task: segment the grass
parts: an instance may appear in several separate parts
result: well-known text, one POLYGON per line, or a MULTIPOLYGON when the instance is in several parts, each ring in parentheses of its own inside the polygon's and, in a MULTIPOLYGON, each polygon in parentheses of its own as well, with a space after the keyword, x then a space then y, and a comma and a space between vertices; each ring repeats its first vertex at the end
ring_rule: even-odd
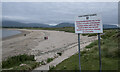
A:
POLYGON ((98 40, 95 41, 84 48, 91 48, 95 46, 96 45, 97 45, 98 40))
POLYGON ((93 36, 97 36, 97 33, 92 33, 90 34, 86 33, 88 34, 81 34, 84 36, 88 36, 89 37, 93 36))
POLYGON ((34 56, 33 55, 29 55, 23 54, 24 55, 20 55, 11 57, 4 61, 2 61, 2 67, 3 69, 7 69, 12 68, 12 70, 29 70, 33 69, 39 65, 39 63, 35 61, 34 56), (21 65, 20 67, 21 64, 26 64, 22 66, 21 65))
MULTIPOLYGON (((43 30, 52 30, 59 31, 63 31, 73 33, 75 33, 75 31, 74 27, 64 27, 60 28, 23 28, 26 29, 30 29, 43 30)), ((22 29, 22 28, 21 27, 21 29, 22 29)))
POLYGON ((49 62, 53 61, 53 58, 48 58, 47 61, 47 63, 51 63, 49 62))
MULTIPOLYGON (((101 42, 101 52, 102 60, 101 58, 102 62, 102 70, 118 70, 118 62, 120 54, 118 51, 118 38, 120 34, 119 34, 117 30, 105 30, 104 32, 106 33, 100 37, 102 37, 101 42)), ((98 45, 98 41, 96 41, 90 44, 91 45, 86 46, 86 50, 87 48, 91 49, 89 51, 87 50, 82 51, 81 54, 81 70, 99 70, 99 52, 98 45)), ((52 69, 55 70, 79 70, 79 58, 78 54, 76 54, 74 55, 69 58, 65 60, 59 64, 54 68, 52 69)))
POLYGON ((2 71, 2 63, 0 63, 0 72, 2 71))
POLYGON ((22 63, 27 65, 19 66, 17 66, 13 67, 13 70, 31 70, 39 66, 39 63, 34 61, 26 61, 22 63))

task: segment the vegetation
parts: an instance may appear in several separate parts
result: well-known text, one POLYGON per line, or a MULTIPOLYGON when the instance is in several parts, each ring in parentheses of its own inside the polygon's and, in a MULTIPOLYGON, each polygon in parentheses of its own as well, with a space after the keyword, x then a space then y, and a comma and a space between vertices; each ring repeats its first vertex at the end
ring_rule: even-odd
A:
POLYGON ((56 53, 60 56, 62 55, 62 52, 60 52, 56 53))
POLYGON ((24 55, 20 55, 11 57, 4 61, 2 61, 2 68, 5 69, 18 70, 29 70, 33 69, 39 65, 39 63, 35 61, 34 56, 33 55, 29 55, 23 54, 24 55))
MULTIPOLYGON (((73 33, 75 33, 75 31, 74 27, 65 27, 53 28, 41 28, 37 27, 39 28, 35 27, 37 28, 33 27, 17 27, 20 29, 31 29, 44 30, 49 30, 62 31, 73 33)), ((97 36, 97 33, 93 33, 95 34, 81 34, 84 36, 89 36, 87 37, 93 36, 97 36)), ((14 28, 14 27, 13 26, 13 28, 14 28)))
MULTIPOLYGON (((73 27, 61 27, 59 28, 25 28, 28 29, 35 29, 46 30, 50 30, 63 31, 73 33, 75 33, 75 28, 73 27)), ((89 36, 87 37, 93 36, 97 36, 97 33, 93 33, 95 34, 81 34, 84 36, 89 36)))
MULTIPOLYGON (((120 33, 115 29, 113 30, 104 30, 104 34, 102 35, 101 36, 102 40, 101 38, 101 48, 102 64, 102 70, 117 70, 118 68, 118 62, 120 54, 118 51, 118 37, 120 37, 120 33)), ((98 42, 97 40, 84 48, 86 48, 86 50, 82 51, 81 54, 81 64, 82 70, 98 70, 99 68, 99 55, 98 42)), ((43 62, 39 62, 41 63, 35 62, 34 57, 35 56, 22 55, 18 55, 20 56, 15 56, 7 59, 7 60, 2 62, 2 66, 3 70, 5 68, 12 68, 14 70, 29 70, 34 68, 40 64, 42 65, 46 64, 43 62), (19 66, 22 64, 24 64, 23 66, 19 66)), ((74 55, 69 58, 65 60, 61 63, 56 66, 57 67, 52 66, 51 65, 50 70, 79 70, 79 59, 78 54, 76 54, 74 55)), ((68 32, 74 33, 74 27, 65 27, 61 28, 25 28, 28 29, 49 30, 63 31, 68 32)), ((84 36, 95 36, 98 34, 81 34, 84 36)), ((48 64, 50 62, 54 59, 48 58, 47 61, 48 64)), ((62 53, 57 53, 60 55, 62 55, 62 53)))
POLYGON ((28 29, 32 29, 45 30, 51 30, 62 31, 74 33, 75 32, 74 27, 64 27, 60 28, 25 28, 28 29))
MULTIPOLYGON (((118 36, 120 39, 120 32, 119 34, 117 30, 105 30, 104 32, 105 34, 101 36, 102 40, 101 38, 101 52, 102 60, 101 58, 102 62, 102 70, 118 70, 118 62, 120 54, 118 51, 118 36)), ((83 51, 81 51, 81 69, 84 70, 99 70, 99 52, 98 45, 98 41, 94 41, 94 42, 87 46, 86 45, 86 49, 83 51)), ((79 70, 79 58, 78 54, 76 54, 74 55, 69 58, 65 60, 61 63, 59 64, 54 68, 52 69, 55 70, 79 70)))
POLYGON ((2 63, 0 63, 0 72, 2 71, 2 63))
POLYGON ((56 67, 54 66, 49 66, 49 72, 53 72, 50 70, 52 70, 56 67))
MULTIPOLYGON (((73 27, 49 27, 43 28, 45 27, 2 27, 5 28, 13 28, 26 29, 30 29, 43 30, 49 30, 62 31, 73 33, 75 33, 75 28, 73 27)), ((88 33, 86 34, 81 34, 84 36, 88 36, 89 37, 93 36, 97 36, 97 33, 93 33, 89 34, 88 33)), ((114 28, 112 29, 111 27, 111 30, 116 30, 116 28, 114 28)), ((110 28, 108 29, 105 30, 109 30, 110 28)))
POLYGON ((48 58, 47 61, 47 63, 51 63, 49 62, 53 61, 53 58, 48 58))
POLYGON ((93 36, 97 36, 97 33, 93 33, 89 34, 81 34, 84 36, 88 36, 89 37, 93 36))

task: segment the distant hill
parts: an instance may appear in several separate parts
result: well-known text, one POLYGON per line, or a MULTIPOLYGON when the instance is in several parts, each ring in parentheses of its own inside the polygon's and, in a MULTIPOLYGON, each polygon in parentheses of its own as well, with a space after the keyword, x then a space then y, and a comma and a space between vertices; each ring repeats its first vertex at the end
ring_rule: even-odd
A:
MULTIPOLYGON (((60 23, 55 26, 51 26, 46 24, 40 23, 24 23, 15 21, 11 21, 5 20, 3 21, 2 22, 2 27, 57 27, 55 28, 62 27, 74 27, 74 23, 64 22, 60 23)), ((113 25, 103 24, 103 28, 105 29, 112 28, 118 28, 118 26, 117 25, 113 25)))
MULTIPOLYGON (((74 27, 74 23, 70 23, 64 22, 62 23, 61 23, 53 27, 74 27)), ((103 24, 103 28, 105 29, 110 28, 118 28, 118 26, 117 25, 113 25, 103 24)))
POLYGON ((52 27, 48 25, 47 24, 35 23, 25 23, 14 21, 2 21, 2 27, 52 27))
POLYGON ((114 28, 118 28, 118 26, 116 25, 112 25, 104 24, 103 27, 105 29, 114 28))
POLYGON ((74 27, 74 23, 70 23, 64 22, 62 23, 61 23, 53 27, 74 27))

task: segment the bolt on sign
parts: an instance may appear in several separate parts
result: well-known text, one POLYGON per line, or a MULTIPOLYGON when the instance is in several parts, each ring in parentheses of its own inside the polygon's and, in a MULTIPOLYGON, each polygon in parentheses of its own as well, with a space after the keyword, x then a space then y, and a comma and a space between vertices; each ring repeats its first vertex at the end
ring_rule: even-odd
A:
POLYGON ((103 27, 102 23, 101 16, 100 14, 87 14, 89 15, 84 15, 78 16, 75 22, 75 33, 103 33, 103 27))

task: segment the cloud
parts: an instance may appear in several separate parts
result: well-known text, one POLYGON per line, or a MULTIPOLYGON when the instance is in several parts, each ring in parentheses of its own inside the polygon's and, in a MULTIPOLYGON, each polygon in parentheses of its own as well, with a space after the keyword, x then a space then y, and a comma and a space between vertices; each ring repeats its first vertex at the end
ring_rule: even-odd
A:
POLYGON ((118 21, 117 16, 118 16, 117 13, 118 11, 117 2, 58 2, 60 3, 56 2, 4 2, 2 5, 3 18, 6 19, 18 20, 26 22, 26 21, 29 22, 46 23, 54 24, 62 22, 74 22, 76 16, 85 14, 96 13, 101 13, 103 18, 101 19, 103 19, 103 23, 107 23, 105 24, 112 23, 117 24, 117 19, 118 21))
POLYGON ((120 0, 0 0, 3 2, 118 2, 120 0))
POLYGON ((28 18, 17 16, 4 16, 1 18, 10 20, 12 19, 13 20, 24 20, 28 19, 28 18))

